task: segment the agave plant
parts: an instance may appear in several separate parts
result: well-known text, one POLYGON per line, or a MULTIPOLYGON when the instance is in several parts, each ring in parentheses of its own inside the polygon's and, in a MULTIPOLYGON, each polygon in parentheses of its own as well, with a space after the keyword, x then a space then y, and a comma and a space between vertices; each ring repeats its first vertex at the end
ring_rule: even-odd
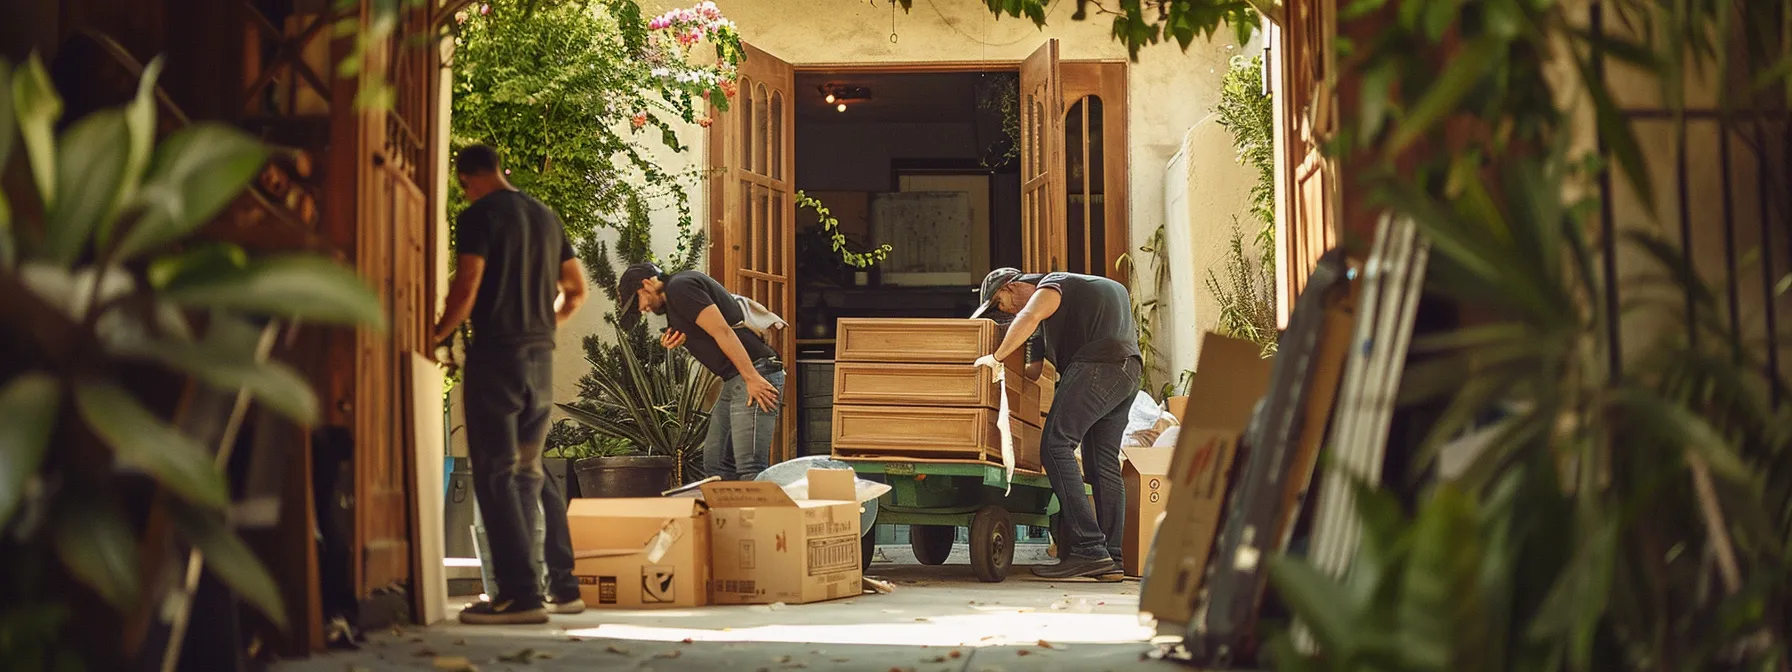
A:
POLYGON ((0 60, 0 171, 14 176, 0 193, 0 489, 0 557, 7 557, 6 604, 0 607, 0 668, 67 669, 84 659, 111 668, 125 652, 118 626, 169 606, 154 602, 145 566, 174 539, 203 555, 205 568, 278 625, 285 622, 277 588, 259 561, 225 522, 230 493, 212 449, 171 420, 171 400, 187 381, 233 394, 246 391, 255 402, 303 424, 317 420, 319 406, 305 378, 258 348, 264 319, 377 326, 383 318, 379 300, 352 271, 312 255, 286 255, 254 259, 232 246, 189 244, 192 236, 239 197, 268 156, 263 144, 228 126, 198 123, 157 142, 153 92, 160 61, 149 64, 131 103, 77 119, 57 134, 63 104, 35 54, 20 68, 0 60))
POLYGON ((710 421, 706 405, 720 379, 696 362, 685 350, 664 351, 650 358, 641 356, 640 340, 648 338, 640 327, 630 332, 612 324, 615 336, 614 362, 589 358, 593 368, 580 383, 584 389, 579 403, 558 405, 568 416, 594 430, 598 435, 627 441, 647 454, 674 457, 678 472, 674 476, 683 483, 687 469, 700 454, 710 421))

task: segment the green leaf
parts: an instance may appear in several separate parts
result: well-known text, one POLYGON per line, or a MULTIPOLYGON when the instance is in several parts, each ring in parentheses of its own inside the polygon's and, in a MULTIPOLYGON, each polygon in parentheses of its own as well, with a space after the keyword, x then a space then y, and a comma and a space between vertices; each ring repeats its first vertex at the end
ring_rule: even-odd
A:
POLYGON ((219 123, 201 123, 181 130, 163 142, 158 149, 138 199, 144 209, 142 216, 121 239, 117 253, 126 258, 137 252, 185 237, 212 219, 242 191, 266 160, 266 150, 260 142, 233 128, 219 123))
POLYGON ((206 569, 280 628, 288 626, 279 588, 260 560, 228 526, 222 516, 211 512, 199 511, 177 503, 170 510, 181 532, 201 554, 206 569))
POLYGON ((141 469, 174 494, 193 503, 222 508, 228 505, 228 494, 224 478, 203 446, 165 423, 146 409, 127 391, 109 382, 82 381, 75 386, 75 401, 81 416, 94 433, 111 446, 121 464, 141 469))
POLYGON ((1611 586, 1611 574, 1617 542, 1617 517, 1610 517, 1601 521, 1591 535, 1577 550, 1569 565, 1557 580, 1529 625, 1527 636, 1537 642, 1567 639, 1570 657, 1569 667, 1585 670, 1592 656, 1594 630, 1601 614, 1605 612, 1611 586))
POLYGON ((134 608, 140 601, 141 587, 138 574, 140 567, 135 536, 119 509, 109 499, 101 497, 61 497, 61 505, 54 522, 53 543, 62 562, 74 577, 91 588, 108 603, 122 611, 134 608))
POLYGON ((1342 20, 1347 21, 1363 17, 1384 7, 1388 0, 1352 0, 1342 11, 1339 17, 1342 20))
POLYGON ((91 242, 93 234, 100 221, 110 216, 123 190, 131 139, 124 113, 115 109, 94 113, 75 123, 59 140, 56 169, 58 198, 47 223, 45 253, 51 261, 64 266, 72 265, 91 242))
POLYGON ((1678 446, 1701 455, 1707 460, 1714 476, 1738 483, 1752 483, 1754 477, 1749 468, 1737 454, 1731 443, 1723 438, 1707 421, 1680 404, 1671 403, 1651 392, 1626 388, 1613 393, 1612 402, 1620 412, 1625 424, 1643 436, 1654 437, 1671 446, 1678 446))
MULTIPOLYGON (((155 117, 156 109, 155 86, 163 65, 163 60, 159 55, 146 66, 140 79, 137 94, 125 107, 123 112, 130 139, 122 192, 119 199, 119 207, 135 198, 142 185, 143 174, 154 149, 156 137, 155 117)), ((101 221, 97 234, 97 243, 102 248, 109 245, 115 232, 117 206, 101 221)))
MULTIPOLYGON (((301 424, 311 424, 317 420, 319 411, 318 402, 307 380, 289 366, 275 361, 257 362, 252 358, 253 350, 228 350, 220 348, 214 343, 197 343, 167 340, 142 342, 120 347, 116 353, 122 356, 153 361, 224 391, 246 390, 267 407, 301 424)), ((211 331, 216 332, 219 328, 214 324, 211 331)))
POLYGON ((56 153, 54 128, 63 111, 63 105, 37 54, 33 53, 24 65, 12 74, 12 100, 21 138, 26 150, 41 199, 47 210, 54 207, 56 196, 56 153))
POLYGON ((1595 120, 1599 132, 1649 217, 1657 216, 1658 205, 1654 197, 1653 185, 1632 124, 1616 103, 1602 76, 1595 71, 1591 62, 1577 57, 1576 61, 1584 85, 1594 104, 1595 120))
POLYGON ((1481 37, 1468 44, 1449 64, 1442 73, 1438 82, 1431 86, 1398 125, 1386 146, 1386 157, 1397 155, 1420 137, 1428 132, 1447 115, 1458 110, 1462 101, 1486 75, 1494 61, 1505 49, 1504 43, 1490 37, 1481 37))
POLYGON ((0 391, 0 528, 4 528, 23 499, 26 485, 37 474, 54 432, 61 394, 59 383, 49 376, 37 373, 27 373, 16 378, 0 391))
POLYGON ((1391 89, 1396 71, 1392 63, 1382 63, 1369 70, 1364 76, 1362 82, 1359 133, 1364 140, 1372 138, 1381 130, 1387 117, 1391 100, 1391 89))
POLYGON ((354 324, 384 330, 384 309, 379 298, 352 270, 321 257, 300 254, 270 258, 236 271, 187 277, 164 290, 163 298, 180 305, 335 324, 354 324))
POLYGON ((1308 627, 1316 642, 1323 648, 1342 658, 1348 658, 1357 639, 1351 613, 1352 603, 1348 594, 1338 583, 1303 560, 1278 555, 1269 559, 1268 566, 1270 580, 1293 613, 1308 627))
POLYGON ((150 263, 146 274, 151 286, 159 290, 167 288, 189 278, 210 276, 238 272, 248 265, 248 256, 242 248, 231 243, 213 242, 194 247, 175 254, 158 257, 150 263))

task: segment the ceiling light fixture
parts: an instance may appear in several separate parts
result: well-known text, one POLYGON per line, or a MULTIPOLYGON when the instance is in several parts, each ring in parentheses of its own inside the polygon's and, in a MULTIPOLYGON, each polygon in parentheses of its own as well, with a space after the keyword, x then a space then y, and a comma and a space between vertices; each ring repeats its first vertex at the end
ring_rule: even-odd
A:
POLYGON ((846 112, 848 103, 856 103, 870 100, 872 96, 871 91, 868 87, 848 85, 835 83, 827 83, 817 87, 819 92, 823 94, 823 99, 826 104, 833 105, 838 112, 846 112))
POLYGON ((836 106, 837 111, 844 113, 847 109, 847 105, 843 102, 836 106))

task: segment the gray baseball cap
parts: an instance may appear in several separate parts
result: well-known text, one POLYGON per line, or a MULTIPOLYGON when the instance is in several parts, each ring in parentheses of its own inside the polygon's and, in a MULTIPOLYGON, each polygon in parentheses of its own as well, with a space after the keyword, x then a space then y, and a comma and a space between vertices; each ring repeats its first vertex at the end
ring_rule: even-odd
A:
POLYGON ((981 317, 994 306, 993 302, 996 294, 1001 288, 1019 279, 1024 275, 1022 271, 1014 268, 1005 267, 992 270, 983 280, 979 290, 979 297, 981 304, 969 318, 974 319, 981 317))

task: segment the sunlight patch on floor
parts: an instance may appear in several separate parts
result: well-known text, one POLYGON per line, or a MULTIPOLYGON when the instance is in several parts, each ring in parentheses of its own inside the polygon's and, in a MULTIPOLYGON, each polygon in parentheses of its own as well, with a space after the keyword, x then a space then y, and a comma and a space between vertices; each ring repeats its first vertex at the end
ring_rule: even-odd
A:
POLYGON ((1016 610, 989 609, 986 613, 918 618, 908 623, 866 623, 835 625, 772 625, 732 629, 707 629, 615 624, 607 624, 589 628, 568 628, 567 636, 669 642, 762 642, 861 645, 956 646, 998 646, 1036 643, 1043 641, 1066 644, 1139 643, 1154 635, 1151 629, 1140 625, 1137 615, 1103 614, 1065 614, 1027 613, 1016 610))

